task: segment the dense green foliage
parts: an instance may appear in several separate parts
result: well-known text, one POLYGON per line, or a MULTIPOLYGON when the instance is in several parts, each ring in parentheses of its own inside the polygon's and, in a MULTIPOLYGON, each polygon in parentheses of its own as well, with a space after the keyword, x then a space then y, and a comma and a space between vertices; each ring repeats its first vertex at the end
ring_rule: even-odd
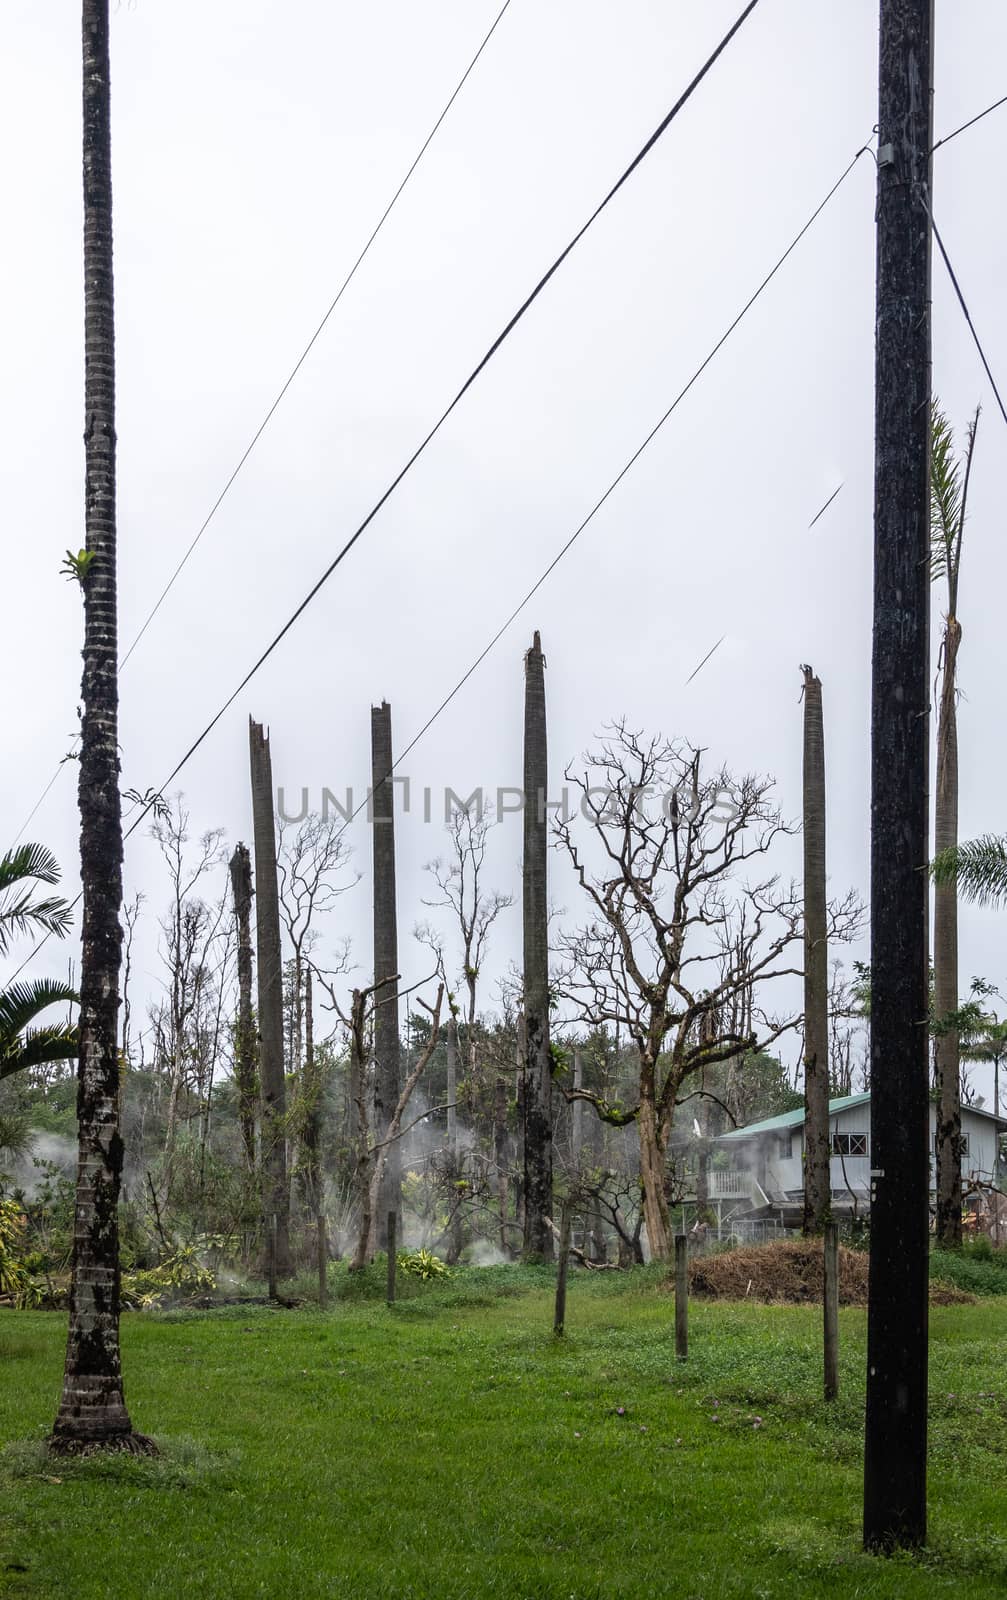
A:
POLYGON ((387 1309, 380 1264, 355 1277, 333 1271, 334 1307, 328 1314, 239 1305, 223 1311, 126 1315, 123 1325, 124 1363, 136 1423, 166 1442, 157 1462, 116 1456, 73 1464, 50 1462, 41 1448, 58 1388, 65 1318, 41 1312, 0 1315, 0 1439, 17 1441, 0 1458, 0 1592, 14 1600, 72 1594, 79 1600, 193 1593, 210 1600, 294 1594, 331 1600, 610 1600, 651 1595, 690 1600, 807 1600, 808 1595, 913 1600, 999 1593, 1007 1579, 1007 1540, 1000 1530, 1007 1375, 1007 1301, 935 1309, 932 1316, 932 1550, 919 1558, 874 1559, 859 1551, 864 1313, 842 1312, 842 1398, 828 1408, 820 1398, 820 1315, 811 1308, 693 1305, 689 1363, 674 1363, 670 1301, 654 1271, 572 1277, 564 1341, 552 1339, 549 1269, 460 1269, 446 1284, 403 1280, 404 1299, 387 1309))
POLYGON ((961 1250, 948 1251, 936 1250, 931 1254, 930 1265, 931 1277, 951 1284, 963 1290, 982 1296, 1007 1294, 1007 1248, 996 1248, 987 1236, 981 1236, 975 1240, 964 1245, 961 1250))
POLYGON ((427 1250, 423 1248, 398 1252, 396 1258, 398 1269, 419 1278, 424 1281, 451 1276, 450 1270, 438 1256, 427 1250))

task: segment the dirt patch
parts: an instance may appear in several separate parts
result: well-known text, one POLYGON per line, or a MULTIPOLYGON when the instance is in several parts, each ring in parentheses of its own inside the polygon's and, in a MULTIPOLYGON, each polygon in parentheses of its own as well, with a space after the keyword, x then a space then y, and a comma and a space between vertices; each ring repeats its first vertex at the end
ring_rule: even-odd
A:
MULTIPOLYGON (((771 1303, 820 1303, 823 1295, 823 1252, 821 1242, 796 1239, 726 1251, 690 1261, 690 1292, 706 1298, 741 1300, 747 1299, 771 1303)), ((868 1254, 839 1246, 839 1297, 841 1305, 867 1305, 868 1254)), ((947 1284, 933 1283, 930 1290, 931 1303, 942 1305, 974 1302, 974 1297, 947 1284)))

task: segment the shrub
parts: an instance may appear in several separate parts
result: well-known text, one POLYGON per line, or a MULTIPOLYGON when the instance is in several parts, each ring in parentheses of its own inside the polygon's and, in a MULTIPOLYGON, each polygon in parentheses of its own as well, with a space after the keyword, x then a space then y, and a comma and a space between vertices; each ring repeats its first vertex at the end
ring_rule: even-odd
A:
POLYGON ((181 1246, 161 1261, 157 1267, 123 1274, 121 1284, 121 1303, 124 1307, 147 1309, 159 1306, 166 1300, 178 1299, 202 1293, 213 1292, 216 1288, 216 1280, 199 1258, 196 1243, 186 1246, 181 1246))
POLYGON ((42 1287, 33 1276, 25 1256, 25 1241, 26 1221, 19 1202, 0 1199, 0 1295, 10 1296, 18 1310, 39 1305, 42 1297, 42 1287))
POLYGON ((933 1250, 930 1259, 930 1276, 977 1295, 1007 1295, 1007 1260, 1004 1252, 991 1251, 989 1256, 976 1252, 974 1245, 959 1251, 933 1250))
POLYGON ((447 1278, 451 1276, 450 1270, 441 1259, 431 1252, 423 1248, 410 1251, 400 1251, 397 1255, 397 1263, 400 1270, 418 1277, 424 1281, 447 1278))

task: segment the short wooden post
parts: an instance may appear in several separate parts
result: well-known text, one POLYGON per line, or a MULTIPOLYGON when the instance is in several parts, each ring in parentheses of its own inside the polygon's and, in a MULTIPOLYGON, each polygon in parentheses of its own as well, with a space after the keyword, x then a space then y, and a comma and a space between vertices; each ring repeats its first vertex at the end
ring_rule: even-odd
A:
POLYGON ((270 1300, 277 1300, 277 1217, 275 1212, 270 1214, 267 1235, 267 1262, 268 1296, 270 1300))
POLYGON ((836 1399, 839 1391, 838 1362, 838 1315, 839 1293, 838 1226, 834 1221, 825 1224, 824 1245, 824 1395, 826 1400, 836 1399))
POLYGON ((394 1211, 389 1211, 387 1218, 387 1293, 386 1298, 389 1305, 395 1302, 396 1287, 397 1252, 396 1247, 396 1215, 394 1211))
POLYGON ((558 1255, 554 1318, 554 1335, 560 1338, 564 1334, 567 1276, 570 1246, 571 1218, 570 1207, 564 1206, 562 1211, 558 1255))
POLYGON ((686 1235, 682 1233, 675 1236, 675 1334, 676 1358, 681 1361, 687 1360, 688 1351, 688 1241, 686 1235))
POLYGON ((327 1306, 328 1300, 327 1269, 328 1265, 328 1254, 326 1220, 324 1213, 320 1211, 317 1215, 317 1261, 319 1306, 323 1309, 327 1306))

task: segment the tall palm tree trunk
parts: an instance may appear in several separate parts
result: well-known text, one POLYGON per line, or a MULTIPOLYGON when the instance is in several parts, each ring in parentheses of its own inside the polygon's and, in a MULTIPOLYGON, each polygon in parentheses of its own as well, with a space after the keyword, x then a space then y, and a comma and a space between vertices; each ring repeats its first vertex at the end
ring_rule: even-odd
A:
POLYGON ((457 1159, 458 1149, 457 1124, 458 1044, 458 1033, 457 1022, 453 1012, 449 1012, 445 1030, 446 1042, 446 1073, 447 1119, 446 1136, 448 1151, 453 1161, 457 1159))
POLYGON ((507 1230, 509 1202, 509 1144, 507 1120, 507 1083, 503 1075, 497 1071, 494 1086, 494 1154, 499 1221, 499 1240, 501 1249, 506 1255, 509 1249, 507 1230))
MULTIPOLYGON (((941 651, 941 689, 938 721, 935 811, 935 848, 938 861, 957 855, 958 827, 957 661, 961 640, 958 599, 961 557, 972 465, 980 413, 978 407, 968 426, 964 456, 956 459, 953 432, 936 399, 931 410, 930 489, 931 531, 931 577, 946 579, 947 605, 941 651)), ((936 1137, 937 1192, 936 1235, 945 1246, 958 1246, 962 1241, 960 1036, 956 1025, 959 1000, 957 905, 959 888, 957 873, 937 873, 935 886, 933 939, 935 1070, 939 1100, 936 1137)))
POLYGON ((250 719, 249 731, 255 862, 259 1047, 264 1222, 267 1242, 275 1239, 275 1268, 277 1277, 289 1276, 292 1268, 289 1239, 289 1194, 286 1153, 286 1094, 283 1047, 283 1007, 281 941, 270 745, 262 726, 250 719))
POLYGON ((805 1149, 803 1233, 821 1233, 831 1210, 829 1115, 828 1006, 828 952, 826 894, 826 808, 824 730, 821 680, 804 664, 803 832, 804 860, 804 1037, 805 1149))
MULTIPOLYGON (((400 1094, 400 1057, 398 983, 384 984, 385 979, 397 978, 398 968, 392 758, 391 707, 384 702, 372 709, 372 770, 374 985, 383 985, 376 995, 374 1019, 375 1089, 375 1126, 380 1140, 386 1137, 400 1094)), ((390 1210, 399 1215, 401 1208, 401 1155, 398 1141, 388 1147, 383 1164, 376 1217, 371 1217, 376 1249, 387 1247, 387 1220, 390 1210)))
POLYGON ((238 842, 229 864, 237 929, 238 1018, 235 1042, 234 1060, 239 1107, 239 1123, 247 1167, 250 1172, 255 1169, 255 1080, 256 1046, 252 1000, 253 963, 250 920, 252 897, 252 878, 250 854, 244 843, 238 842))
MULTIPOLYGON (((934 1010, 938 1028, 935 1040, 936 1077, 939 1097, 936 1144, 937 1187, 936 1230, 938 1241, 949 1247, 962 1245, 960 1042, 958 1030, 942 1021, 959 1008, 957 886, 954 880, 934 885, 934 1010)), ((958 759, 956 697, 956 667, 962 628, 953 614, 947 616, 943 640, 941 693, 938 723, 935 810, 935 852, 958 846, 958 759)))
POLYGON ((550 1259, 554 1251, 548 1221, 552 1208, 552 1085, 549 1025, 547 859, 547 737, 543 655, 537 630, 525 661, 523 918, 524 1006, 524 1228, 523 1257, 530 1261, 550 1259))
POLYGON ((68 1332, 63 1389, 50 1445, 64 1454, 102 1447, 152 1451, 152 1442, 134 1433, 124 1400, 120 1363, 118 1214, 123 1152, 119 1123, 118 1007, 121 958, 122 839, 117 728, 116 455, 108 0, 84 0, 82 19, 85 326, 85 538, 91 564, 81 575, 84 603, 84 635, 79 796, 83 896, 77 1116, 79 1145, 68 1332))
POLYGON ((306 965, 304 972, 303 1018, 304 1034, 304 1062, 302 1076, 302 1094, 304 1109, 302 1134, 303 1198, 306 1217, 316 1220, 321 1207, 322 1185, 321 1174, 322 1082, 314 1047, 313 1006, 313 984, 311 967, 306 965))
MULTIPOLYGON (((571 1109, 571 1158, 575 1172, 580 1169, 583 1144, 584 1102, 580 1099, 575 1099, 571 1109)), ((581 1050, 575 1047, 573 1057, 573 1086, 575 1091, 581 1091, 583 1087, 583 1058, 581 1050)))

